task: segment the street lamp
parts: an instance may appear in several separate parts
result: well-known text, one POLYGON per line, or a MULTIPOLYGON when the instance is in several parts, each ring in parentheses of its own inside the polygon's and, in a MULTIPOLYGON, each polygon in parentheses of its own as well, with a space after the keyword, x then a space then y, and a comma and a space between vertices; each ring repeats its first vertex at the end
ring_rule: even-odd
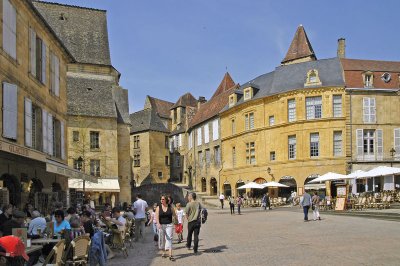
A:
POLYGON ((390 153, 392 158, 391 163, 391 168, 393 165, 394 157, 396 153, 396 150, 393 148, 391 148, 390 153))
MULTIPOLYGON (((80 171, 82 171, 83 165, 83 161, 84 161, 82 157, 80 155, 79 158, 77 160, 78 166, 77 164, 77 169, 80 171)), ((85 179, 83 179, 83 192, 85 195, 85 179)))
POLYGON ((274 175, 271 173, 272 171, 270 167, 267 168, 267 172, 271 177, 271 181, 275 181, 274 175))

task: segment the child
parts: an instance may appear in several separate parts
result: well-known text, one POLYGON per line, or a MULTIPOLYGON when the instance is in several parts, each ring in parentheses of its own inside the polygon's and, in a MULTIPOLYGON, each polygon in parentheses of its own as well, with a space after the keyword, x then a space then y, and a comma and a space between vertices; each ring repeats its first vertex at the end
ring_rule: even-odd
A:
POLYGON ((181 205, 182 204, 178 203, 176 205, 176 212, 178 220, 178 224, 176 225, 175 226, 175 232, 177 233, 178 237, 178 243, 181 243, 183 240, 183 218, 185 215, 184 211, 185 210, 181 209, 181 205))

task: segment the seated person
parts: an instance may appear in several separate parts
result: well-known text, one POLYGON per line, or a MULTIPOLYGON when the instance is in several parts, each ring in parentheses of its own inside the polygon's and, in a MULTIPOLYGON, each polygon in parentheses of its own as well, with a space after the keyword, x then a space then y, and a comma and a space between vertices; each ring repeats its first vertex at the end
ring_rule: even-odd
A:
POLYGON ((56 210, 54 214, 55 220, 56 220, 54 224, 54 234, 57 235, 61 235, 63 231, 72 229, 68 221, 65 220, 64 213, 62 210, 56 210))
POLYGON ((39 235, 45 231, 46 227, 46 222, 45 218, 41 217, 39 211, 35 210, 31 212, 32 218, 32 220, 29 225, 28 232, 28 236, 31 238, 35 238, 39 237, 41 236, 39 235), (38 231, 39 228, 40 233, 38 231))
POLYGON ((120 210, 118 207, 114 207, 112 210, 112 213, 113 217, 106 217, 106 220, 109 221, 117 226, 120 231, 122 231, 125 229, 126 219, 121 215, 120 210))
POLYGON ((72 217, 77 217, 77 215, 76 208, 72 207, 71 207, 67 209, 67 217, 66 215, 65 220, 67 220, 69 223, 72 217))
POLYGON ((70 224, 71 228, 70 237, 71 240, 76 238, 77 237, 85 234, 83 227, 81 227, 80 219, 78 217, 74 216, 70 218, 70 224))
POLYGON ((17 210, 14 210, 12 214, 12 218, 13 219, 5 221, 0 228, 0 232, 1 230, 3 234, 3 236, 7 236, 12 235, 12 229, 15 228, 19 228, 24 227, 25 215, 25 213, 21 211, 17 210))
POLYGON ((82 213, 81 220, 82 221, 85 233, 90 235, 90 237, 93 237, 94 233, 93 223, 91 219, 91 213, 88 211, 86 211, 82 213))

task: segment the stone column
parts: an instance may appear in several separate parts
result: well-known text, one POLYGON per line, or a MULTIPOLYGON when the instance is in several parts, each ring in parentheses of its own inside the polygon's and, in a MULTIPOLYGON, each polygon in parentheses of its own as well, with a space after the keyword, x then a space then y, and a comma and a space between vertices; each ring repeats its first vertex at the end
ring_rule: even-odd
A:
POLYGON ((128 125, 124 124, 118 124, 118 128, 117 132, 118 136, 118 179, 120 187, 119 202, 126 202, 131 203, 131 190, 130 183, 131 179, 130 150, 130 130, 128 125))

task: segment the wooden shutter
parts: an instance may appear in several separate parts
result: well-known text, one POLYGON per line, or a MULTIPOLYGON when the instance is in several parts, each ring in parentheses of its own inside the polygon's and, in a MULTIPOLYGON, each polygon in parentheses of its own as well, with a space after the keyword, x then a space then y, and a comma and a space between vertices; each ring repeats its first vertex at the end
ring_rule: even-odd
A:
POLYGON ((254 113, 250 113, 249 116, 250 123, 249 121, 250 125, 250 129, 253 129, 254 127, 254 113))
POLYGON ((17 126, 18 112, 17 108, 18 104, 17 93, 17 86, 13 84, 3 82, 3 137, 16 140, 17 138, 17 126))
POLYGON ((370 112, 369 110, 370 114, 370 117, 369 122, 371 123, 375 123, 376 121, 376 103, 375 98, 371 98, 369 99, 370 101, 370 112))
POLYGON ((32 147, 32 103, 30 99, 26 98, 25 99, 25 145, 29 147, 32 147))
POLYGON ((369 112, 370 108, 368 107, 370 107, 370 103, 369 98, 364 97, 363 100, 363 119, 364 123, 368 123, 370 122, 369 119, 370 117, 369 112))
POLYGON ((65 155, 65 134, 64 130, 65 130, 64 122, 63 121, 59 122, 61 123, 61 139, 60 137, 61 145, 61 159, 64 160, 65 160, 66 156, 65 155))
POLYGON ((376 150, 377 154, 377 158, 378 160, 382 160, 383 158, 383 130, 381 129, 377 129, 376 132, 376 138, 377 146, 376 150))
POLYGON ((60 70, 59 59, 58 57, 54 55, 54 92, 56 96, 59 96, 60 84, 60 79, 59 74, 60 70))
POLYGON ((48 118, 48 113, 43 108, 42 113, 42 138, 43 136, 42 146, 43 152, 48 153, 48 128, 47 124, 48 118))
POLYGON ((248 130, 249 128, 249 114, 246 114, 245 117, 245 130, 248 130))
POLYGON ((33 76, 36 76, 36 33, 31 27, 29 32, 30 34, 30 71, 33 76))
POLYGON ((53 116, 49 113, 48 112, 47 125, 47 134, 48 150, 48 154, 53 155, 54 155, 53 149, 54 143, 53 138, 54 134, 53 125, 53 116))
POLYGON ((209 142, 209 127, 208 122, 205 126, 204 124, 204 142, 207 143, 209 142))
POLYGON ((41 62, 41 72, 42 70, 41 77, 41 81, 44 85, 46 82, 46 64, 47 66, 46 57, 46 45, 44 41, 42 39, 42 45, 41 50, 42 48, 41 57, 42 55, 41 62))
POLYGON ((182 145, 182 134, 179 134, 179 138, 178 136, 179 140, 178 141, 179 143, 179 147, 183 146, 182 145))
POLYGON ((202 133, 201 129, 202 131, 201 127, 197 129, 197 144, 198 146, 202 144, 202 133))
POLYGON ((14 6, 8 1, 10 0, 3 0, 3 48, 7 53, 9 55, 16 60, 16 10, 14 6))
POLYGON ((55 80, 54 75, 54 55, 51 51, 50 53, 50 90, 54 95, 54 78, 55 80))
POLYGON ((357 129, 356 131, 356 135, 357 153, 357 158, 358 160, 362 160, 363 158, 363 129, 357 129))
POLYGON ((394 128, 394 148, 396 152, 395 156, 398 157, 400 157, 400 128, 396 128, 395 130, 394 128))
POLYGON ((215 140, 219 139, 219 123, 218 119, 217 119, 213 121, 213 140, 215 140))

